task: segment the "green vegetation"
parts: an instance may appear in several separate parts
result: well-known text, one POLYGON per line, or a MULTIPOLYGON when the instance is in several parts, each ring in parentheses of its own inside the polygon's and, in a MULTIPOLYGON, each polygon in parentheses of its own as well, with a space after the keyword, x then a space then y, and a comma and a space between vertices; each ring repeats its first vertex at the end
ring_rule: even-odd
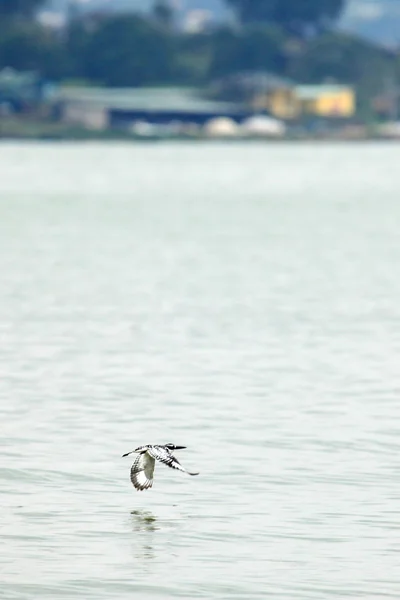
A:
POLYGON ((242 24, 247 24, 263 22, 267 22, 280 26, 284 30, 290 33, 301 35, 305 34, 311 30, 317 31, 322 30, 331 25, 340 15, 345 3, 344 0, 234 0, 228 0, 228 4, 232 6, 242 24))
POLYGON ((86 41, 85 50, 84 76, 89 79, 110 86, 133 86, 170 81, 174 76, 175 44, 172 36, 148 21, 135 15, 125 15, 109 18, 100 23, 86 41))
POLYGON ((44 0, 0 0, 0 16, 1 18, 13 16, 21 17, 31 17, 40 6, 44 4, 44 0))
POLYGON ((241 71, 256 70, 260 71, 264 70, 281 73, 285 70, 286 62, 285 42, 286 38, 281 30, 264 24, 255 24, 243 28, 237 31, 226 29, 217 30, 212 37, 212 46, 213 50, 209 67, 209 74, 212 78, 221 77, 233 73, 241 71))
POLYGON ((240 21, 236 27, 221 26, 196 34, 184 33, 176 27, 174 14, 166 0, 155 0, 153 11, 147 16, 132 14, 119 15, 102 13, 84 16, 71 12, 69 24, 64 31, 54 31, 41 25, 33 18, 36 10, 45 5, 44 0, 0 0, 0 68, 11 67, 20 70, 36 70, 45 78, 58 81, 79 80, 95 85, 117 86, 180 85, 205 86, 214 80, 239 71, 265 71, 306 83, 333 81, 352 84, 356 87, 361 108, 367 106, 371 97, 382 92, 400 78, 400 62, 399 55, 352 36, 337 32, 332 27, 344 6, 346 0, 231 0, 225 1, 235 11, 240 21))

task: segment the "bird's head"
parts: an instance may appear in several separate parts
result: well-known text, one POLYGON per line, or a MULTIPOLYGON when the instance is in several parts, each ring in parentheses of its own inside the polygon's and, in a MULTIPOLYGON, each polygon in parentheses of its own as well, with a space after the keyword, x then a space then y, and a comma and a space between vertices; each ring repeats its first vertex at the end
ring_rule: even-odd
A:
POLYGON ((173 451, 181 449, 185 449, 187 447, 181 446, 180 446, 170 443, 166 444, 165 443, 165 447, 169 449, 167 450, 173 451))

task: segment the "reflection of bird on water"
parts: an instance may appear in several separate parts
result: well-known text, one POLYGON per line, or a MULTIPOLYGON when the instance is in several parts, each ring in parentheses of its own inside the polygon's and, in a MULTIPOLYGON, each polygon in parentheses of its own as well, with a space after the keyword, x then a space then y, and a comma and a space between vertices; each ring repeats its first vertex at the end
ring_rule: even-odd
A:
POLYGON ((193 476, 199 474, 189 472, 183 467, 172 453, 175 450, 186 448, 169 443, 164 445, 147 445, 141 446, 130 452, 123 455, 123 457, 133 453, 138 453, 139 455, 135 460, 131 468, 130 478, 133 485, 137 490, 144 490, 153 486, 153 476, 156 460, 165 464, 171 468, 179 470, 193 476))
POLYGON ((131 511, 132 519, 132 523, 136 531, 154 531, 158 529, 156 525, 157 518, 150 512, 148 511, 133 510, 131 511))
POLYGON ((154 546, 153 535, 159 528, 157 525, 157 519, 150 511, 133 510, 131 513, 131 524, 134 535, 133 539, 135 544, 135 560, 152 559, 154 558, 154 546))

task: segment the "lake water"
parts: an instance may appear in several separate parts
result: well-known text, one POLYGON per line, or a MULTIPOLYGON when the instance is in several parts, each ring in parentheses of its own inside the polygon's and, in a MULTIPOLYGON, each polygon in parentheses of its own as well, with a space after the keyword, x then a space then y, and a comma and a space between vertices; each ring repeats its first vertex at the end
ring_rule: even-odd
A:
POLYGON ((2 461, 0 467, 0 597, 5 600, 60 599, 202 598, 208 600, 400 599, 400 146, 386 144, 311 145, 303 144, 1 144, 0 149, 0 405, 2 461), (153 489, 136 493, 129 480, 131 460, 120 455, 142 444, 170 442, 188 446, 178 453, 183 465, 202 474, 192 478, 158 464, 153 489))

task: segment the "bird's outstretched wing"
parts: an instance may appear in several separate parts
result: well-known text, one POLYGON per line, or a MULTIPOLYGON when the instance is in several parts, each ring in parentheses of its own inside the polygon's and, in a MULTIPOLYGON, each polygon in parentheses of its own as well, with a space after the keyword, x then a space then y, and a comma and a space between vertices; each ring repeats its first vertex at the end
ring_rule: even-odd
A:
POLYGON ((163 447, 159 446, 153 446, 147 449, 147 453, 154 459, 155 459, 171 468, 176 469, 193 476, 200 473, 192 473, 186 470, 169 450, 163 447))
POLYGON ((138 455, 131 468, 130 478, 133 485, 136 489, 142 491, 151 488, 153 484, 153 476, 155 464, 155 459, 147 452, 138 455))

